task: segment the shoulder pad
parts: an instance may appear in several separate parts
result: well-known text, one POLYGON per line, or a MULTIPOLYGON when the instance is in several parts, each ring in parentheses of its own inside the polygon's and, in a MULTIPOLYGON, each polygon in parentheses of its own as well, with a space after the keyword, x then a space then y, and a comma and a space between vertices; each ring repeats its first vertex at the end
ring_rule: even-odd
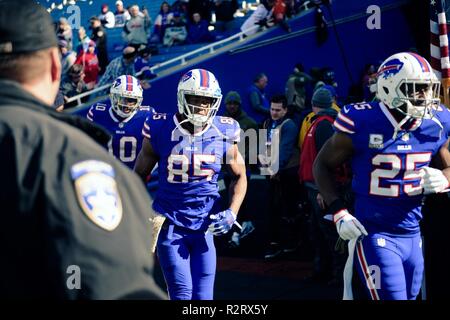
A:
POLYGON ((217 116, 216 118, 215 116, 216 125, 218 125, 219 130, 232 141, 237 142, 240 140, 240 127, 238 122, 232 118, 228 117, 221 116, 217 116))

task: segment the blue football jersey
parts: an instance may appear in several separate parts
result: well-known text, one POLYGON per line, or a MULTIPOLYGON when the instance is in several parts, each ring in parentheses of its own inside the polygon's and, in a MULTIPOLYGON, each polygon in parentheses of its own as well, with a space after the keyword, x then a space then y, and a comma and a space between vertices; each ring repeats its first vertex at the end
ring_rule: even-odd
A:
POLYGON ((354 150, 352 161, 353 180, 352 187, 355 194, 355 215, 370 233, 384 233, 388 235, 397 235, 411 236, 419 232, 419 222, 421 218, 422 189, 420 185, 419 169, 430 164, 431 159, 448 139, 450 128, 450 112, 444 107, 440 107, 433 119, 413 120, 408 124, 408 130, 399 130, 394 135, 397 122, 383 103, 374 102, 349 105, 342 108, 333 125, 337 131, 345 133, 352 139, 354 150))
POLYGON ((155 114, 147 118, 142 132, 143 136, 150 139, 152 147, 159 158, 159 186, 153 204, 154 210, 168 217, 174 224, 194 230, 207 227, 208 219, 204 219, 217 208, 213 206, 219 197, 217 179, 222 165, 225 161, 224 157, 228 149, 239 140, 240 130, 239 124, 231 118, 216 116, 210 126, 202 132, 193 135, 180 126, 175 114, 155 114))
POLYGON ((87 114, 88 119, 102 126, 112 134, 112 138, 107 147, 110 153, 112 154, 132 170, 142 145, 142 129, 146 118, 153 113, 153 109, 148 106, 141 106, 134 115, 123 120, 115 115, 111 107, 110 100, 104 101, 91 106, 87 114))

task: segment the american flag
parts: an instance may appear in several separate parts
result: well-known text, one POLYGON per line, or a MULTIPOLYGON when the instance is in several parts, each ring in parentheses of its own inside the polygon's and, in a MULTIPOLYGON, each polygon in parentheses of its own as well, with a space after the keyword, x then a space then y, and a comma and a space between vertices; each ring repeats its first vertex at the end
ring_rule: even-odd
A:
POLYGON ((431 65, 435 73, 439 79, 445 79, 450 78, 450 71, 449 52, 447 32, 447 24, 445 10, 445 0, 430 0, 430 45, 431 65))

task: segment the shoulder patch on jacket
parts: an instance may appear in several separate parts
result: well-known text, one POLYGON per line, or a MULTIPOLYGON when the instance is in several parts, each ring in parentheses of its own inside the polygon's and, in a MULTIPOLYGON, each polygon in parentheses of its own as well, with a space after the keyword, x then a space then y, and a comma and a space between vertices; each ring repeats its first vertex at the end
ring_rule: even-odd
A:
POLYGON ((122 204, 115 179, 115 172, 112 166, 104 162, 96 160, 86 160, 73 165, 71 169, 71 176, 74 183, 77 199, 83 211, 90 220, 100 227, 108 231, 113 231, 120 223, 122 219, 122 204))

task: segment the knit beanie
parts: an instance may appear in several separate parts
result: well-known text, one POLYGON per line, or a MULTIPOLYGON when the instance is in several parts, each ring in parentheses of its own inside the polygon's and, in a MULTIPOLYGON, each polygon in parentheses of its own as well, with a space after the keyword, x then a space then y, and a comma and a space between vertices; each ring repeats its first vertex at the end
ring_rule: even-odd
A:
POLYGON ((312 106, 315 107, 326 109, 326 108, 330 108, 332 105, 333 100, 331 94, 329 90, 322 88, 318 88, 314 93, 312 99, 312 106))

